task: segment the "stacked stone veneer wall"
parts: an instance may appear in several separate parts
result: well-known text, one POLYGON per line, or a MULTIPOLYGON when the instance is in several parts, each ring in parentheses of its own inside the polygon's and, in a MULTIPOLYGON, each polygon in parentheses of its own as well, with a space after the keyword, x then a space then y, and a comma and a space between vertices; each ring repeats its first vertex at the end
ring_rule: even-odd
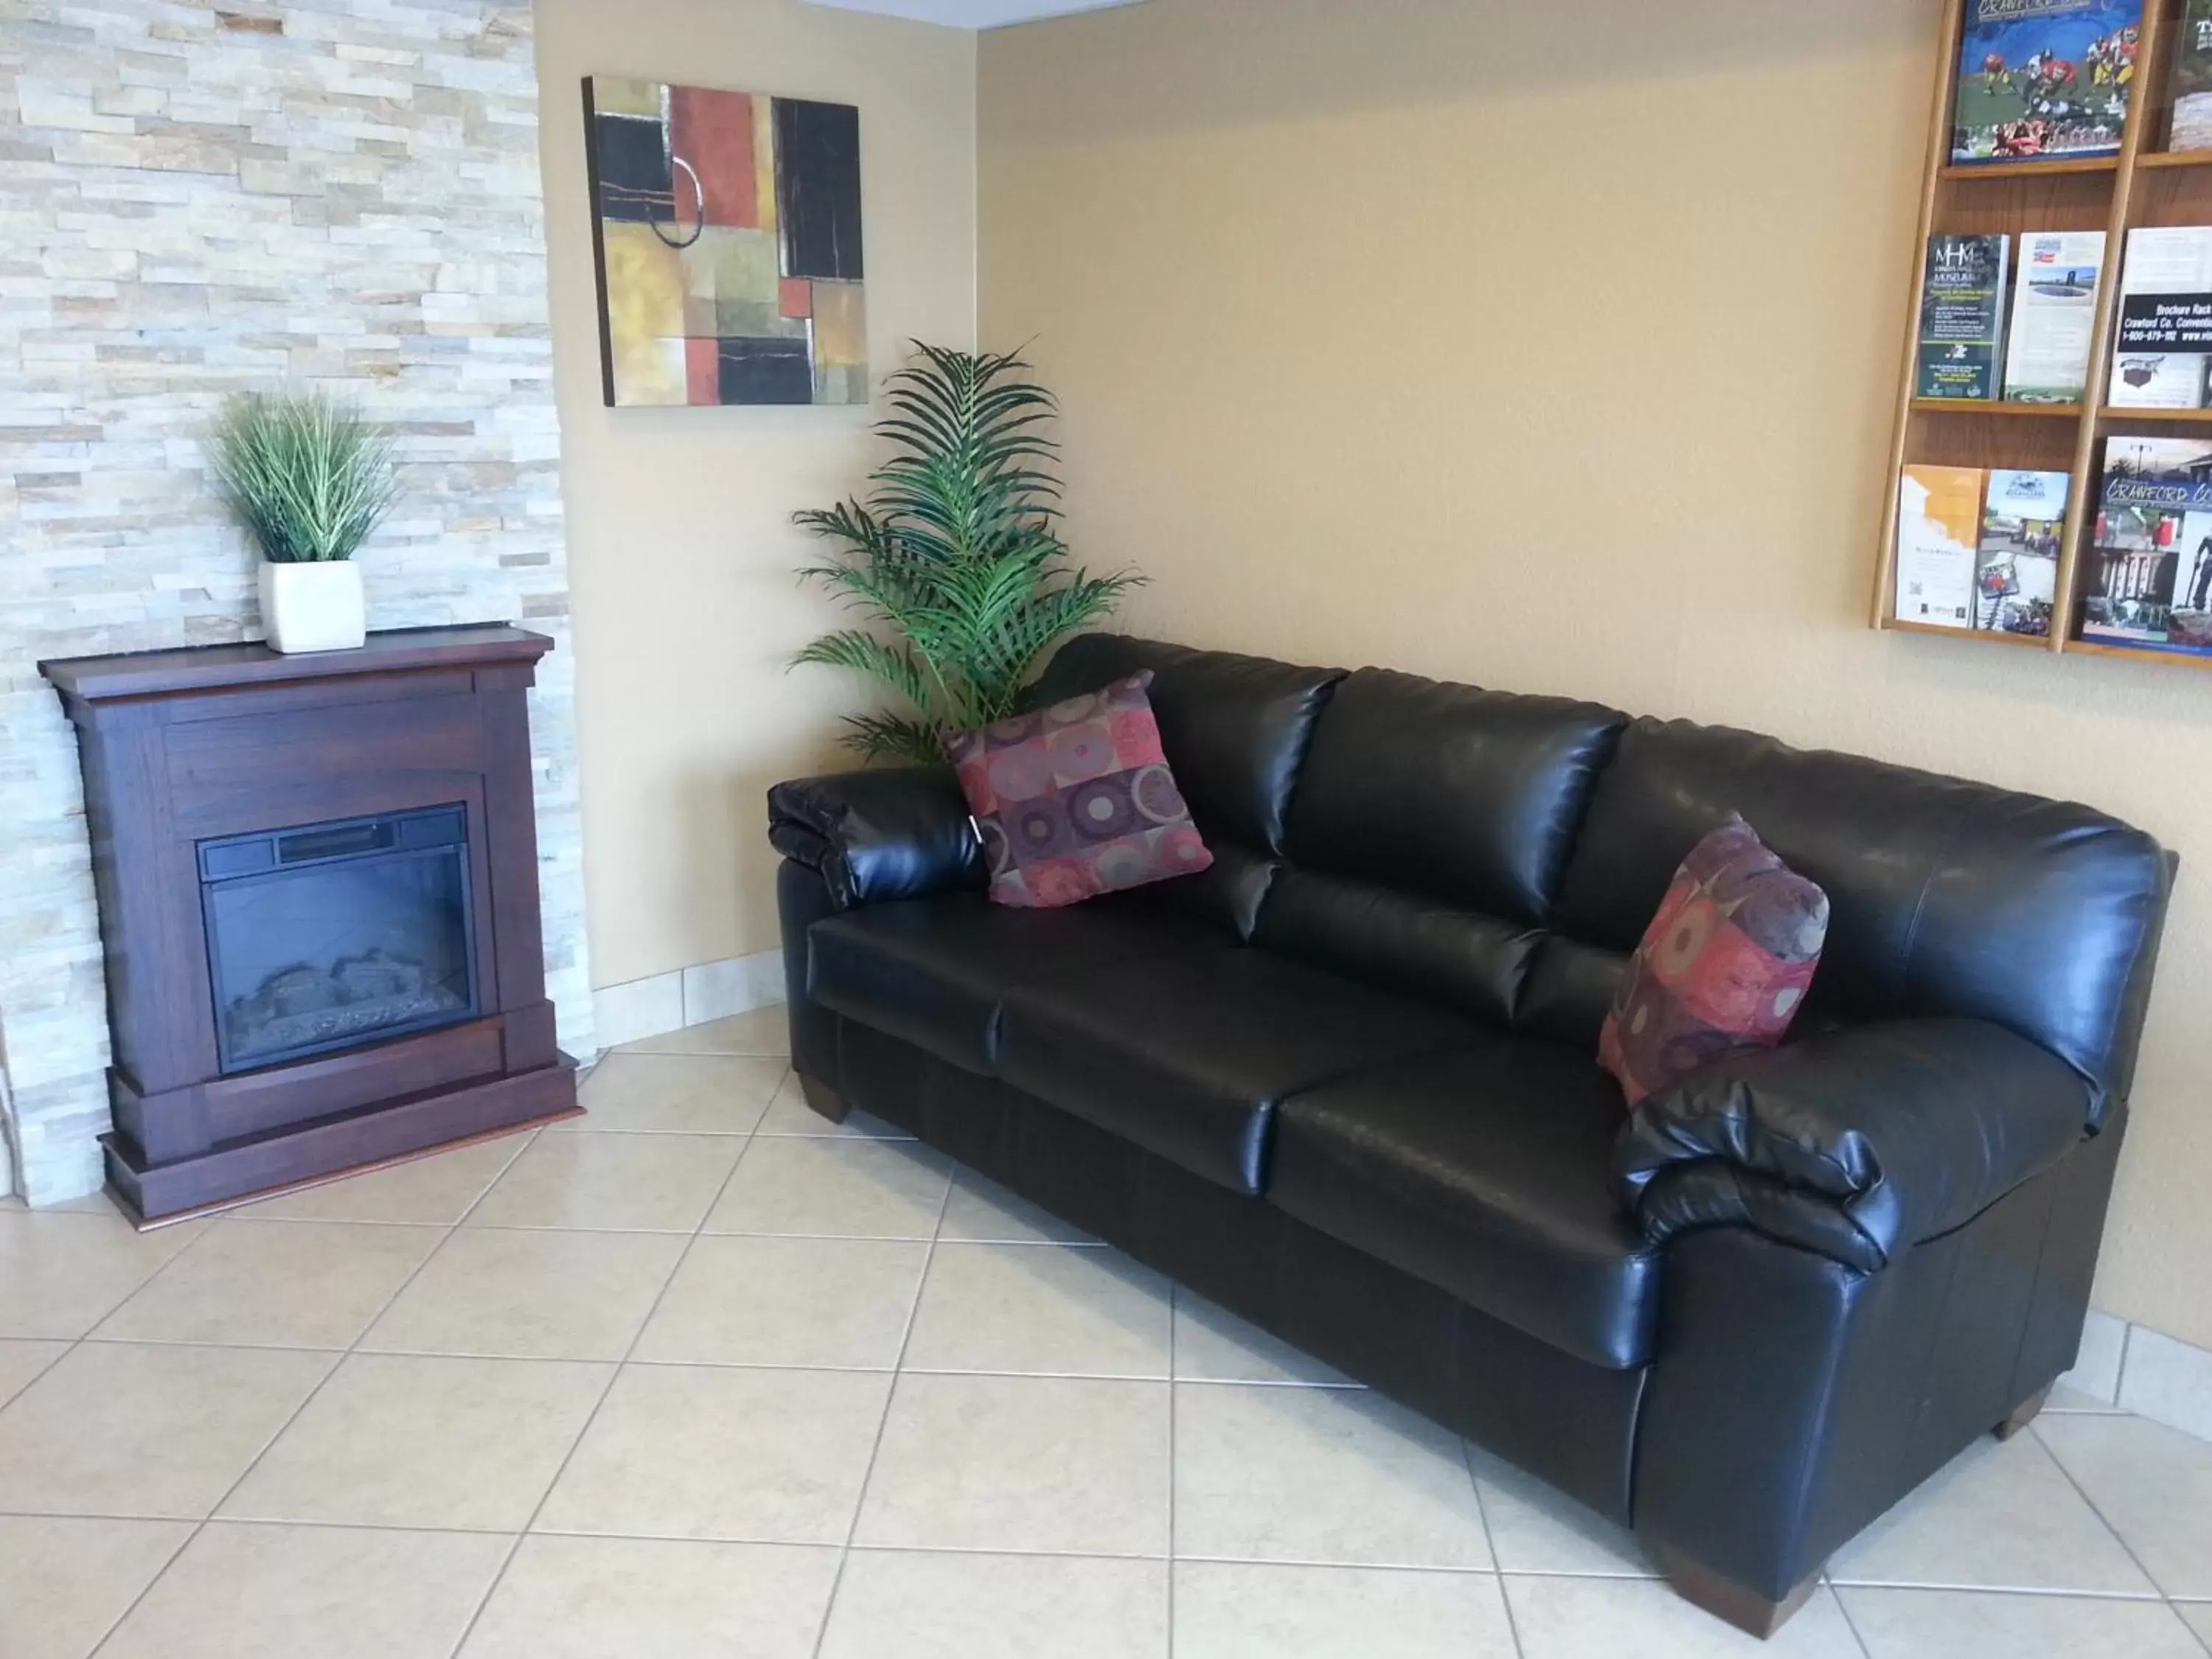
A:
POLYGON ((570 1051, 591 1050, 557 432, 551 387, 531 12, 482 0, 325 0, 270 6, 234 0, 220 9, 158 0, 0 0, 0 1038, 18 1184, 35 1203, 96 1187, 108 1055, 99 936, 74 739, 34 665, 41 658, 258 638, 252 555, 209 494, 198 441, 229 393, 312 384, 350 394, 401 433, 404 500, 362 558, 374 628, 511 619, 556 636, 532 710, 549 979, 570 1051))

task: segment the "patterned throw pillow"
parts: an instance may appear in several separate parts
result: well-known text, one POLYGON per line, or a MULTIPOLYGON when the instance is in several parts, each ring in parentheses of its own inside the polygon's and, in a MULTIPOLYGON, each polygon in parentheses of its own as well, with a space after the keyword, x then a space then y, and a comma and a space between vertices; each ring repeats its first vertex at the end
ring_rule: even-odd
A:
POLYGON ((1782 1041, 1808 989, 1824 947, 1830 902, 1820 887, 1789 869, 1739 816, 1702 839, 1680 866, 1662 904, 1634 956, 1600 1034, 1599 1063, 1617 1076, 1632 1106, 1692 1071, 1723 1058, 1776 1046, 1782 1041))
POLYGON ((1060 908, 1094 896, 1205 871, 1212 864, 1166 761, 1146 690, 1153 676, 1149 669, 1084 696, 974 732, 945 734, 945 745, 957 769, 985 850, 994 902, 1017 908, 1060 908))

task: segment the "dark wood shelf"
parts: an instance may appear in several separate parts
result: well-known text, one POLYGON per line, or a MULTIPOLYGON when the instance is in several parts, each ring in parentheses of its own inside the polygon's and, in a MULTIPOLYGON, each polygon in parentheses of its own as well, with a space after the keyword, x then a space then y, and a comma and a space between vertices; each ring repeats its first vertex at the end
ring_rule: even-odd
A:
POLYGON ((1914 398, 1911 406, 1916 412, 1942 414, 1969 414, 2016 418, 2043 418, 2079 422, 2084 409, 2079 403, 2048 404, 2009 400, 1914 398))
POLYGON ((2114 156, 2067 157, 2062 156, 2034 160, 1967 163, 1947 163, 1940 168, 1939 176, 1948 181, 2015 179, 2027 177, 2118 173, 2120 158, 2114 156))
POLYGON ((2203 150, 2157 152, 2146 154, 2138 158, 2137 167, 2144 169, 2162 169, 2212 166, 2212 149, 2203 150))

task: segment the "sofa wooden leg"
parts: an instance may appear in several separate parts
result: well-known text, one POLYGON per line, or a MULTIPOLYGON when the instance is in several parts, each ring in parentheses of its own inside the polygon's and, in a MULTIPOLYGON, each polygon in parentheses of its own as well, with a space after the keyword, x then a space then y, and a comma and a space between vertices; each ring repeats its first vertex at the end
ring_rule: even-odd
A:
POLYGON ((827 1085, 812 1078, 801 1073, 799 1079, 803 1098, 806 1105, 818 1115, 834 1123, 842 1123, 848 1116, 850 1109, 847 1103, 827 1085))
POLYGON ((1995 1434, 2000 1441, 2009 1440, 2027 1427, 2043 1410, 2052 1391, 2053 1384, 2040 1390, 2021 1404, 1996 1426, 1995 1434))
POLYGON ((1762 1641, 1770 1638, 1805 1605, 1819 1585, 1820 1573, 1817 1569, 1781 1600, 1773 1601, 1662 1545, 1652 1544, 1651 1552, 1675 1593, 1700 1609, 1762 1641))

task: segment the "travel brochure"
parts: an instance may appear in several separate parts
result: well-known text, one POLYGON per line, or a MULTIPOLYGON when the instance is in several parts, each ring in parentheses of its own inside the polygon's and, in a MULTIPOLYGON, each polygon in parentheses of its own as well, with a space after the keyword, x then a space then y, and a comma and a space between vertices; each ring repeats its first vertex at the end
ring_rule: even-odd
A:
POLYGON ((2110 441, 2092 547, 2081 631, 2084 640, 2190 653, 2212 653, 2212 442, 2175 439, 2115 438, 2110 441))
POLYGON ((1931 237, 1928 246, 1924 296, 1921 317, 1917 395, 1924 398, 1989 399, 1999 395, 2009 238, 2001 235, 1931 237))
MULTIPOLYGON (((1894 617, 1920 627, 2049 637, 2070 489, 2066 473, 1911 464, 1900 481, 1894 617)), ((2212 654, 2212 441, 2128 437, 2110 440, 2089 549, 2080 631, 2084 641, 2186 654, 2212 654)))
POLYGON ((1984 630, 2048 638, 2056 598, 2057 568, 2071 481, 2065 472, 1996 469, 1990 473, 1976 562, 1974 626, 1984 630))
MULTIPOLYGON (((2015 269, 2010 239, 2001 235, 1938 235, 1928 242, 1914 392, 1922 399, 2075 404, 2084 397, 2105 251, 2102 232, 2023 233, 2015 269)), ((2128 232, 2106 402, 2119 409, 2199 410, 2212 407, 2212 227, 2142 227, 2128 232)))
POLYGON ((2105 232, 2023 233, 2004 372, 2003 395, 2008 401, 2071 404, 2082 401, 2094 343, 2096 297, 2105 257, 2105 232))
POLYGON ((1900 491, 1894 617, 1921 626, 1967 629, 1972 617, 1972 574, 1986 474, 1980 469, 1910 464, 1904 470, 1900 491))
MULTIPOLYGON (((1966 8, 1954 111, 1952 155, 1954 164, 2015 163, 2118 154, 2135 94, 2143 12, 2142 0, 1960 0, 1966 8)), ((2169 72, 2172 113, 2166 148, 2174 152, 2212 149, 2212 0, 2186 0, 2175 22, 2169 72)))
POLYGON ((2212 369, 2212 227, 2133 228, 2128 234, 2114 364, 2107 402, 2117 408, 2202 409, 2207 404, 2208 369, 2212 369))
MULTIPOLYGON (((2143 14, 2142 0, 1958 0, 1966 9, 1953 117, 1952 159, 1955 164, 2015 163, 2118 154, 2135 94, 2143 14)), ((2171 119, 2166 148, 2176 152, 2212 149, 2212 0, 2185 0, 2175 21, 2169 70, 2171 119)))
POLYGON ((1899 620, 1927 627, 2048 637, 2071 480, 2061 472, 1914 465, 1905 467, 1900 487, 1897 574, 1893 615, 1899 620))
POLYGON ((2021 235, 2015 273, 2009 237, 1993 235, 1931 237, 1928 248, 1915 394, 1923 398, 2057 404, 2079 403, 2084 393, 2094 337, 2096 295, 2103 265, 2105 237, 2102 232, 2031 232, 2021 235))
POLYGON ((2212 148, 2212 0, 2187 0, 2174 47, 2173 105, 2169 149, 2191 152, 2212 148))
POLYGON ((1953 158, 1960 164, 2030 161, 2041 158, 2071 158, 2118 153, 2133 93, 2142 15, 2142 0, 1964 0, 1966 9, 1954 112, 1953 158))

